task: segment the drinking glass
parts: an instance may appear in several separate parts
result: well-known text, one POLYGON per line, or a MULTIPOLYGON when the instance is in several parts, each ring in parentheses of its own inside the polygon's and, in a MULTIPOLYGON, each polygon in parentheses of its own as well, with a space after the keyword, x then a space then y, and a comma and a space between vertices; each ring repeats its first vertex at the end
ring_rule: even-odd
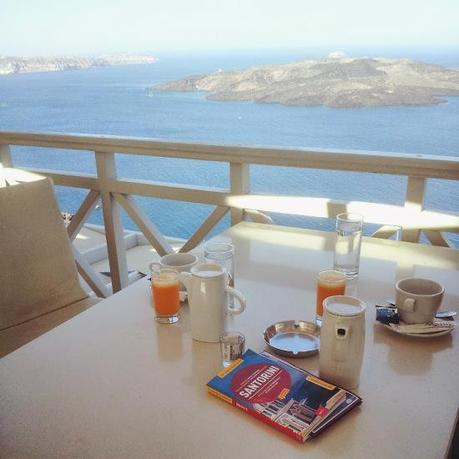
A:
POLYGON ((336 216, 336 236, 334 260, 334 270, 342 272, 350 279, 357 277, 359 272, 360 255, 362 236, 363 219, 362 215, 353 213, 343 213, 336 216))
POLYGON ((228 278, 229 286, 234 287, 234 247, 231 243, 213 242, 209 242, 204 247, 204 257, 207 262, 216 263, 225 268, 225 269, 228 274, 228 278))
POLYGON ((398 225, 392 225, 391 223, 391 230, 395 231, 394 232, 391 236, 390 238, 391 240, 400 241, 402 240, 402 234, 403 230, 402 226, 398 225))
POLYGON ((152 275, 151 284, 153 304, 156 313, 155 320, 160 323, 171 324, 176 322, 180 319, 179 311, 180 307, 179 292, 179 283, 178 272, 172 269, 166 268, 158 268, 152 271, 152 275))
POLYGON ((221 349, 222 357, 222 363, 225 368, 229 366, 236 360, 242 357, 244 352, 245 344, 245 337, 243 334, 235 332, 230 332, 223 334, 220 338, 221 349))
POLYGON ((346 278, 345 274, 339 271, 331 270, 327 270, 325 271, 321 271, 318 275, 317 281, 316 304, 316 324, 321 327, 323 314, 323 301, 328 297, 338 295, 344 295, 346 287, 346 278))

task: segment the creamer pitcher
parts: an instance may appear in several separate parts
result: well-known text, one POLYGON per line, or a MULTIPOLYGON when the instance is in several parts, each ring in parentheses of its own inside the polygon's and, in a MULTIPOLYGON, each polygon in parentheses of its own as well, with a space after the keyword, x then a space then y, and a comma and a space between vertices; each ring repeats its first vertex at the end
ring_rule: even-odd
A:
POLYGON ((366 304, 357 298, 343 295, 329 296, 324 301, 324 313, 320 339, 319 369, 320 377, 342 387, 351 389, 358 386, 359 382, 364 350, 365 332, 365 314, 366 304))
POLYGON ((181 282, 185 285, 188 293, 188 300, 190 308, 191 330, 193 339, 206 342, 218 342, 222 334, 225 330, 225 321, 227 313, 234 314, 240 314, 245 310, 246 302, 243 294, 228 285, 228 279, 226 271, 222 266, 212 263, 201 263, 192 267, 190 273, 184 272, 180 273, 179 277, 181 282), (239 308, 229 306, 228 296, 232 296, 239 304, 239 308))

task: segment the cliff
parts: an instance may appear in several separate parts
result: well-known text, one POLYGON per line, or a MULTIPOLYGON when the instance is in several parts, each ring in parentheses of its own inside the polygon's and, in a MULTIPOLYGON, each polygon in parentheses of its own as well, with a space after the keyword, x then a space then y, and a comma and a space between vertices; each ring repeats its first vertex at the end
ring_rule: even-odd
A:
POLYGON ((0 75, 5 75, 17 73, 48 72, 62 71, 66 70, 85 69, 94 67, 135 64, 151 64, 157 61, 154 57, 141 55, 135 55, 123 54, 121 55, 106 55, 92 58, 67 56, 55 57, 8 57, 0 56, 0 75))

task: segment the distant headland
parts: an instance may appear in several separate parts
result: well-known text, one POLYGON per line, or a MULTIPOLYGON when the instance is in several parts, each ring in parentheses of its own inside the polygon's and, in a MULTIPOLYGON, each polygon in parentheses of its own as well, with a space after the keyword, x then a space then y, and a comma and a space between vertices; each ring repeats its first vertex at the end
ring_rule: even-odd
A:
POLYGON ((94 57, 61 56, 57 57, 16 57, 0 56, 0 75, 4 75, 20 73, 49 72, 63 71, 67 70, 86 69, 95 67, 136 64, 153 64, 158 60, 151 56, 144 55, 122 54, 115 54, 113 55, 105 55, 94 57))
POLYGON ((438 104, 446 101, 440 96, 459 96, 459 70, 406 59, 366 58, 351 58, 339 53, 332 53, 327 58, 319 60, 308 60, 280 65, 261 65, 238 71, 220 71, 206 75, 194 75, 175 81, 163 83, 147 88, 147 92, 164 91, 208 91, 207 99, 223 101, 253 101, 257 103, 275 103, 293 106, 323 106, 337 108, 438 104))

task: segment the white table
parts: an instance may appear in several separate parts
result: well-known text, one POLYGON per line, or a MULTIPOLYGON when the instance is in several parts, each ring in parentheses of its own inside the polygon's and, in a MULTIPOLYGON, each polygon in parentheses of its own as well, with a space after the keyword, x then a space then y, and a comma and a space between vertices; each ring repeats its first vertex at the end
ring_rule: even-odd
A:
MULTIPOLYGON (((443 283, 447 289, 443 309, 456 309, 459 305, 459 252, 449 249, 365 238, 362 252, 361 275, 350 291, 368 303, 366 348, 359 392, 364 403, 315 440, 301 444, 206 393, 205 383, 220 369, 220 345, 195 342, 191 339, 187 305, 182 310, 182 320, 173 326, 154 323, 147 280, 140 281, 4 358, 0 362, 0 456, 5 457, 59 457, 242 458, 280 457, 419 458, 440 458, 446 453, 459 403, 459 373, 458 332, 431 340, 412 339, 394 334, 374 321, 374 303, 393 297, 393 284, 397 278, 412 275, 428 276, 443 283)), ((318 271, 332 266, 333 235, 329 233, 246 223, 241 223, 222 235, 236 245, 236 286, 246 294, 248 301, 247 311, 233 321, 232 326, 246 335, 248 346, 256 351, 265 350, 262 331, 273 322, 288 319, 313 320, 315 305, 315 278, 318 271)), ((295 361, 299 365, 316 373, 319 360, 315 357, 295 361)))

